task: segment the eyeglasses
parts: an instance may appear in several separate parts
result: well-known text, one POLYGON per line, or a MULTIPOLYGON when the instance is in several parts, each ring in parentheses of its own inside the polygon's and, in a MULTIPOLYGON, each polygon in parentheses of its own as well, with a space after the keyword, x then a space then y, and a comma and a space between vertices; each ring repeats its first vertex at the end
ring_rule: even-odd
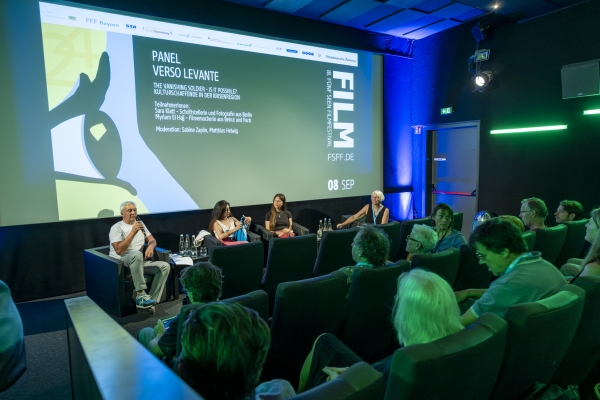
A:
POLYGON ((412 241, 416 242, 420 244, 422 244, 422 243, 414 239, 409 236, 407 236, 406 241, 407 243, 412 240, 412 241))
POLYGON ((528 212, 532 212, 534 210, 527 210, 523 211, 520 211, 519 215, 520 215, 524 214, 528 212))
POLYGON ((486 259, 486 255, 482 254, 483 253, 476 252, 475 254, 478 259, 484 260, 486 259))

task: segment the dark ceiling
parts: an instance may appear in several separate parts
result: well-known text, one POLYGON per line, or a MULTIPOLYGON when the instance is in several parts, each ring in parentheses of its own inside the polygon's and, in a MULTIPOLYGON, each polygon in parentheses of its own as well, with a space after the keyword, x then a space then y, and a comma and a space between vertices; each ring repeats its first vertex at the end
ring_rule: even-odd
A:
POLYGON ((265 10, 269 10, 350 27, 377 33, 382 33, 408 39, 417 40, 458 25, 491 12, 495 12, 522 21, 537 17, 547 13, 557 11, 589 0, 500 0, 496 1, 484 0, 463 0, 459 1, 440 0, 274 0, 223 0, 265 10))

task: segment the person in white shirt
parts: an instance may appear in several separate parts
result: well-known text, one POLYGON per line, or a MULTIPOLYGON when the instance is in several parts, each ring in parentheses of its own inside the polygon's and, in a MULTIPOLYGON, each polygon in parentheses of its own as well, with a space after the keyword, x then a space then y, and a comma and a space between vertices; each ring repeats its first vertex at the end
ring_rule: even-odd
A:
POLYGON ((113 225, 109 233, 110 247, 109 256, 123 261, 124 265, 130 269, 136 292, 135 302, 138 309, 147 309, 153 307, 160 300, 171 266, 165 261, 151 261, 157 242, 142 222, 137 219, 137 208, 135 202, 127 201, 121 204, 120 209, 123 220, 113 225), (147 287, 143 274, 153 274, 152 288, 148 295, 145 291, 147 287), (148 246, 143 249, 146 241, 148 246))

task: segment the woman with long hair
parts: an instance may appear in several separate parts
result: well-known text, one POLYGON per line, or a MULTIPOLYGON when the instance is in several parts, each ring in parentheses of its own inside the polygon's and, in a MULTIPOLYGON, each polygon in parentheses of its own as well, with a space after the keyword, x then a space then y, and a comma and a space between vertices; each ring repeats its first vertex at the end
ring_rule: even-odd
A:
POLYGON ((582 268, 580 273, 575 276, 571 282, 573 282, 578 276, 600 276, 600 234, 598 234, 600 229, 600 208, 596 208, 591 212, 591 216, 586 226, 586 231, 585 240, 591 243, 591 246, 585 259, 581 263, 582 268))
MULTIPOLYGON (((428 343, 460 331, 463 327, 460 321, 460 311, 453 290, 445 280, 435 273, 416 268, 401 275, 398 280, 398 289, 392 314, 392 319, 400 344, 405 346, 428 343)), ((302 368, 300 379, 299 392, 310 389, 336 377, 354 364, 363 361, 332 334, 324 334, 318 337, 302 368)), ((375 369, 384 374, 383 381, 387 382, 391 368, 393 354, 372 365, 375 369)))
POLYGON ((590 218, 587 224, 585 224, 585 241, 591 244, 591 246, 585 259, 577 258, 570 258, 564 266, 560 267, 560 272, 569 279, 580 275, 600 275, 600 271, 594 272, 595 270, 594 265, 590 265, 588 271, 583 274, 583 271, 587 265, 600 256, 600 243, 595 239, 598 239, 598 233, 600 225, 600 208, 594 208, 590 214, 590 218))
POLYGON ((293 224, 292 219, 292 214, 287 210, 286 199, 284 194, 279 193, 274 196, 270 211, 265 216, 265 225, 266 229, 274 233, 275 236, 280 237, 291 237, 295 236, 292 228, 293 224))
POLYGON ((232 237, 238 230, 243 229, 243 225, 250 226, 251 221, 250 217, 243 216, 243 224, 234 217, 232 216, 229 202, 222 200, 215 204, 212 213, 208 231, 213 233, 216 238, 220 240, 225 244, 242 243, 245 242, 236 242, 232 237))

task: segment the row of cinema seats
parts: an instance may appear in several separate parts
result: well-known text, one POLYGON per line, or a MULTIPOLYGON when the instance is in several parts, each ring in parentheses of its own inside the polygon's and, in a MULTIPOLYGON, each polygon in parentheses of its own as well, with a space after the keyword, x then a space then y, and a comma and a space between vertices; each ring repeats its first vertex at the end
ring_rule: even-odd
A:
MULTIPOLYGON (((574 285, 567 285, 556 295, 544 300, 510 307, 502 318, 492 314, 484 314, 472 325, 457 333, 427 344, 409 346, 395 350, 389 381, 383 382, 381 375, 363 362, 343 374, 342 379, 333 381, 300 395, 297 399, 375 399, 379 398, 392 399, 420 398, 503 399, 522 398, 540 384, 553 383, 562 387, 580 384, 600 357, 599 315, 600 311, 600 277, 579 278, 574 285)), ((87 297, 67 299, 68 334, 74 398, 140 398, 149 393, 155 395, 166 390, 172 395, 174 389, 183 398, 200 398, 103 312, 87 297), (104 335, 90 334, 101 329, 104 335)), ((354 350, 347 338, 337 329, 348 315, 352 291, 344 307, 334 299, 344 298, 345 278, 342 273, 336 273, 300 282, 290 282, 279 285, 274 313, 271 323, 272 342, 262 380, 284 377, 296 385, 301 363, 318 335, 325 332, 335 333, 354 350)), ((263 317, 268 316, 268 294, 260 291, 231 299, 257 311, 263 317)), ((378 270, 355 270, 351 288, 360 284, 359 276, 363 274, 374 276, 378 270)), ((374 342, 368 331, 361 334, 363 342, 374 342)), ((181 318, 198 305, 182 307, 181 318)), ((366 309, 381 308, 381 304, 363 304, 366 309)), ((365 293, 359 302, 366 303, 370 297, 365 293)), ((362 325, 378 325, 373 318, 362 325)), ((389 322, 389 315, 377 317, 389 322)))
MULTIPOLYGON (((256 290, 263 289, 270 295, 270 309, 272 313, 277 285, 282 282, 295 281, 328 274, 345 266, 354 265, 351 253, 351 244, 359 228, 352 228, 335 231, 324 231, 318 247, 315 234, 307 234, 307 229, 296 224, 299 236, 288 239, 269 238, 268 231, 261 231, 269 239, 266 248, 259 235, 251 235, 251 243, 235 246, 220 246, 218 241, 207 237, 206 242, 209 252, 209 261, 223 269, 225 278, 223 298, 233 297, 256 290), (266 271, 263 276, 263 269, 266 265, 266 271)), ((133 301, 133 283, 128 269, 119 261, 108 256, 108 246, 84 250, 84 256, 87 294, 107 312, 119 316, 125 316, 135 312, 135 305, 133 301)), ((487 288, 493 277, 486 268, 481 267, 472 249, 465 245, 458 251, 451 249, 441 253, 426 255, 415 255, 412 260, 413 267, 421 267, 435 272, 446 279, 457 290, 472 288, 487 288)), ((586 219, 536 231, 523 233, 529 248, 540 251, 545 259, 560 267, 560 261, 579 256, 584 242, 586 219)), ((431 220, 427 218, 377 225, 386 232, 391 241, 390 261, 406 259, 405 245, 406 239, 415 224, 430 224, 431 220)), ((163 296, 177 300, 179 291, 179 281, 172 278, 179 275, 181 268, 174 265, 163 296)), ((156 258, 169 262, 168 252, 157 248, 156 258)), ((454 227, 458 229, 462 226, 462 213, 455 213, 454 227)), ((150 287, 152 276, 147 276, 150 287)))
MULTIPOLYGON (((176 398, 190 400, 204 399, 192 389, 162 362, 152 354, 111 318, 87 296, 65 300, 67 323, 67 331, 73 400, 106 399, 136 399, 152 397, 176 398), (100 330, 103 334, 97 335, 100 330)), ((322 386, 303 393, 297 399, 363 400, 382 398, 384 387, 382 375, 365 362, 353 366, 337 379, 322 386)), ((252 307, 252 302, 248 303, 249 296, 231 299, 252 307)), ((263 302, 266 309, 267 303, 263 302)))

